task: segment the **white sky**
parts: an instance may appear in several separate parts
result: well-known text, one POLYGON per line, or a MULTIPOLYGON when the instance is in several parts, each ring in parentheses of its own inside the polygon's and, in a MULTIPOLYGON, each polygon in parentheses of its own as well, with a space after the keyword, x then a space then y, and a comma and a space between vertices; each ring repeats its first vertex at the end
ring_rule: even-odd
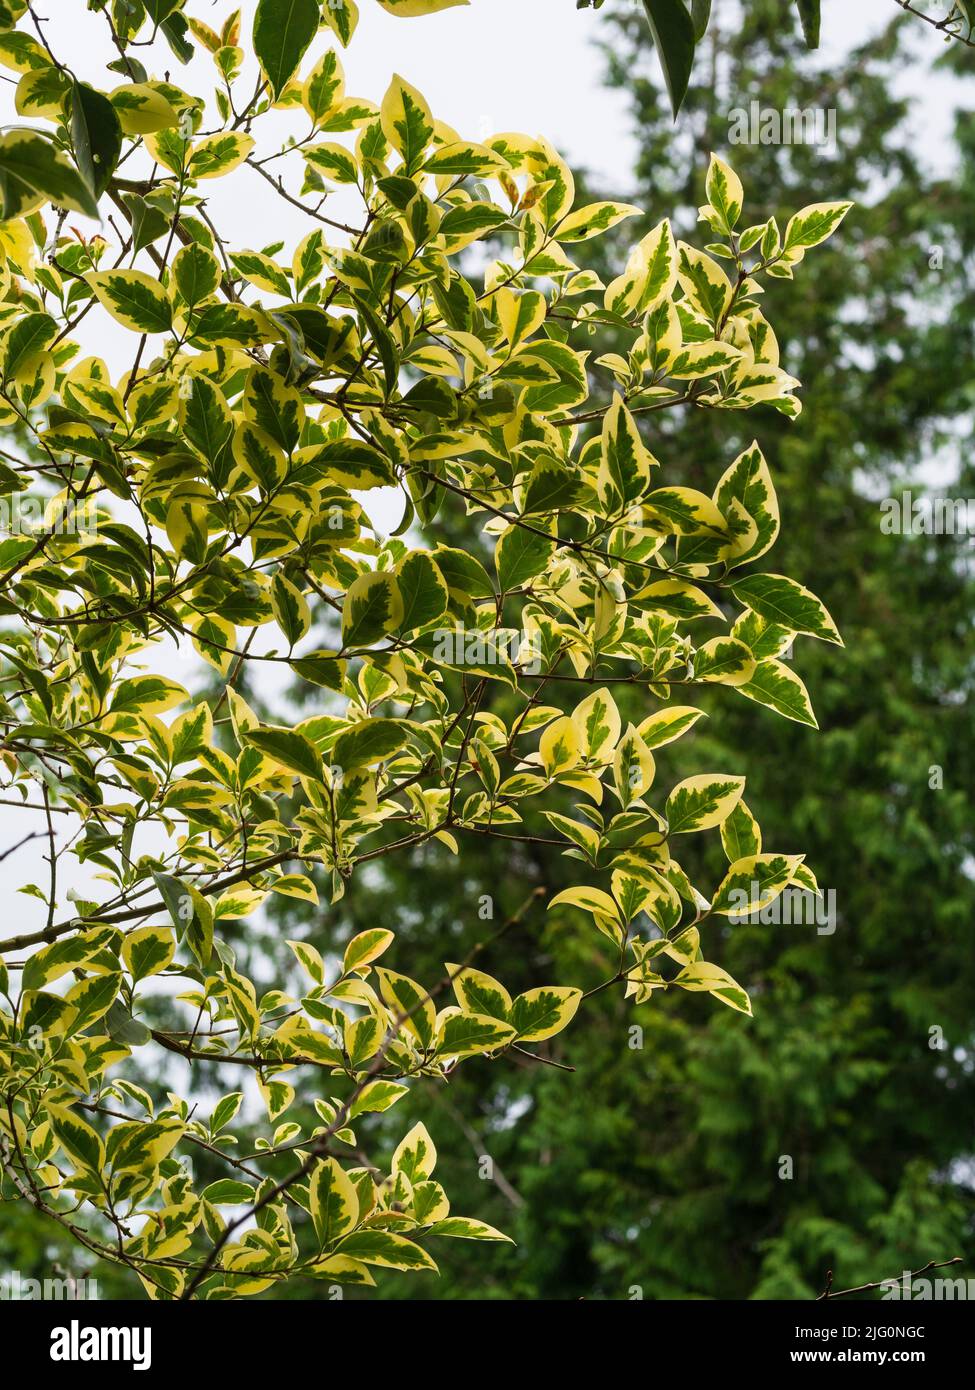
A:
MULTIPOLYGON (((349 94, 379 100, 395 69, 424 93, 435 115, 471 139, 504 129, 545 134, 569 160, 593 170, 602 189, 628 191, 635 148, 625 93, 602 88, 603 58, 596 44, 602 17, 590 11, 577 12, 573 0, 473 0, 472 5, 421 19, 396 19, 370 0, 359 0, 362 21, 349 49, 341 54, 349 94)), ((256 248, 282 238, 292 246, 309 228, 256 174, 241 171, 238 176, 206 185, 215 221, 234 230, 235 246, 256 248)), ((99 15, 78 14, 67 30, 56 23, 63 0, 48 0, 42 10, 52 16, 51 42, 79 76, 105 87, 104 64, 114 56, 99 15)), ((26 881, 47 882, 42 842, 36 840, 0 863, 0 892, 9 904, 0 923, 0 937, 43 926, 43 904, 14 890, 26 881)), ((824 0, 824 61, 840 65, 845 51, 889 19, 894 0, 824 0)), ((920 98, 919 133, 923 129, 926 148, 936 151, 951 122, 947 82, 932 83, 920 67, 903 84, 920 98)), ((201 96, 212 91, 214 70, 206 54, 183 70, 162 43, 160 63, 143 58, 153 77, 169 69, 172 81, 201 96)), ((97 308, 87 319, 82 351, 102 354, 116 365, 118 344, 131 338, 97 308)), ((43 823, 36 814, 0 806, 0 852, 43 823)), ((231 9, 230 1, 190 0, 189 12, 217 25, 231 9)), ((71 858, 64 862, 65 884, 90 887, 90 874, 71 858)), ((10 84, 0 88, 0 120, 17 124, 10 84)), ((917 42, 931 54, 939 39, 918 21, 904 19, 918 28, 917 42)), ((170 668, 174 678, 185 680, 192 663, 176 657, 170 668)), ((341 195, 325 209, 345 221, 341 195)), ((246 33, 257 0, 243 0, 246 33)), ((315 57, 328 42, 323 34, 311 50, 315 57)), ((636 0, 606 0, 609 8, 636 0)), ((71 908, 61 899, 58 917, 71 908)))

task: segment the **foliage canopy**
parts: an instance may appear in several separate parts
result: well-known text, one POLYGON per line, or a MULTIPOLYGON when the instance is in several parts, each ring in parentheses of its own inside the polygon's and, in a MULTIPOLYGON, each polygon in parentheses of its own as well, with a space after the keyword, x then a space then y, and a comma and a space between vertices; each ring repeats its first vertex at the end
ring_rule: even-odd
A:
MULTIPOLYGON (((24 441, 0 466, 10 508, 43 494, 57 523, 0 542, 0 708, 4 796, 32 809, 50 843, 45 925, 2 942, 0 1056, 5 1076, 0 1132, 5 1182, 97 1253, 135 1268, 151 1297, 241 1297, 303 1272, 336 1284, 373 1282, 372 1269, 435 1270, 428 1238, 506 1239, 478 1218, 452 1215, 426 1126, 406 1124, 387 1173, 362 1160, 355 1125, 403 1100, 420 1077, 438 1083, 473 1056, 534 1055, 584 1007, 581 988, 558 981, 514 996, 480 964, 535 908, 534 898, 438 979, 413 980, 403 945, 381 924, 344 943, 293 941, 294 969, 280 980, 253 979, 239 958, 240 925, 273 894, 318 904, 317 873, 333 904, 369 862, 427 843, 457 855, 468 836, 531 841, 539 821, 573 863, 575 881, 547 909, 580 914, 612 944, 615 986, 640 1007, 658 991, 689 990, 750 1014, 748 994, 705 954, 706 917, 761 908, 790 885, 817 890, 801 853, 766 851, 740 775, 700 769, 671 788, 656 787, 654 750, 691 731, 702 712, 686 700, 693 685, 720 685, 797 723, 815 724, 807 688, 782 657, 797 637, 841 641, 820 599, 763 561, 780 529, 773 479, 757 444, 715 467, 711 493, 672 483, 639 430, 660 411, 738 412, 762 404, 793 420, 801 406, 760 303, 765 277, 784 280, 838 227, 850 203, 819 203, 748 226, 738 175, 712 155, 701 218, 713 239, 698 249, 657 222, 607 284, 572 261, 573 249, 640 211, 611 201, 576 208, 573 174, 546 141, 506 132, 475 144, 435 119, 421 93, 397 76, 379 103, 346 94, 339 49, 354 38, 356 5, 259 0, 248 54, 235 15, 217 31, 173 5, 94 4, 119 53, 99 88, 74 77, 53 24, 29 30, 27 5, 7 0, 0 59, 17 73, 21 126, 0 138, 3 422, 24 441), (298 245, 245 246, 207 205, 209 179, 259 180, 309 220, 298 245), (161 1108, 125 1072, 141 1049, 213 1069, 232 1086, 206 1117, 175 1091, 161 1108), (235 687, 246 673, 280 667, 320 693, 320 712, 291 725, 263 723, 235 687), (216 85, 204 100, 143 68, 157 28, 182 60, 198 45, 212 55, 216 85), (476 521, 494 552, 494 573, 458 546, 413 544, 454 508, 476 521), (681 867, 682 836, 718 833, 729 868, 703 892, 681 867), (173 647, 191 647, 219 680, 217 694, 195 697, 168 675, 173 647), (107 895, 61 912, 65 855, 97 869, 107 895), (599 359, 618 389, 592 400, 586 334, 613 329, 621 348, 599 359), (252 1097, 239 1078, 255 1083, 268 1120, 252 1154, 239 1153, 232 1126, 252 1097), (313 1128, 289 1118, 296 1068, 321 1079, 313 1128), (123 371, 91 352, 107 315, 130 336, 123 371), (140 1014, 154 991, 174 996, 184 1026, 151 1029, 140 1014), (654 709, 624 727, 612 689, 637 690, 654 709), (203 1150, 227 1175, 198 1190, 191 1161, 203 1150), (493 255, 476 281, 464 252, 484 241, 493 255), (394 494, 403 516, 391 537, 379 523, 394 494), (75 225, 110 209, 112 235, 75 225), (360 210, 353 224, 330 216, 354 194, 360 210), (515 713, 490 707, 499 688, 515 713)), ((443 0, 378 0, 405 18, 448 8, 443 0)))

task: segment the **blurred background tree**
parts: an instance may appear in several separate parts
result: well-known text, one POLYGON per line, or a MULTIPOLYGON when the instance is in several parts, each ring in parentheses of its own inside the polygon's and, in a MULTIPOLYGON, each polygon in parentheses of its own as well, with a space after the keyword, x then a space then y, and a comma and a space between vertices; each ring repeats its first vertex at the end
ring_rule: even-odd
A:
MULTIPOLYGON (((779 491, 784 524, 772 565, 815 586, 842 624, 848 651, 805 650, 798 668, 811 690, 822 732, 779 721, 725 691, 707 703, 713 717, 671 750, 661 777, 682 777, 746 748, 749 796, 775 849, 804 848, 822 886, 836 892, 836 933, 819 935, 814 926, 710 926, 724 935, 721 963, 757 993, 754 1022, 663 998, 633 1012, 614 991, 591 998, 554 1056, 576 1073, 529 1064, 514 1077, 472 1070, 448 1089, 482 1087, 480 1133, 459 1130, 475 1096, 424 1094, 426 1117, 444 1146, 454 1117, 453 1182, 478 1183, 477 1154, 490 1154, 503 1175, 491 1217, 520 1240, 517 1253, 494 1255, 491 1269, 456 1257, 444 1276, 444 1296, 545 1297, 813 1297, 830 1266, 845 1287, 975 1249, 972 1227, 971 1039, 975 982, 970 926, 972 905, 972 583, 968 537, 883 535, 879 499, 912 487, 917 497, 947 475, 962 498, 975 494, 969 461, 971 389, 960 369, 972 342, 973 118, 959 114, 956 151, 938 151, 940 167, 959 161, 959 176, 931 172, 912 105, 895 94, 911 37, 898 22, 835 69, 807 54, 796 24, 771 3, 717 4, 676 133, 640 15, 605 23, 608 80, 630 92, 640 151, 632 188, 587 189, 646 207, 648 227, 675 206, 682 233, 694 224, 709 149, 721 151, 744 179, 748 222, 824 198, 854 198, 858 206, 811 276, 800 274, 778 319, 785 366, 803 381, 804 414, 794 424, 767 410, 757 431, 779 491), (836 146, 729 144, 730 113, 757 100, 762 108, 834 108, 838 125, 836 146), (643 1027, 642 1047, 632 1047, 631 1023, 643 1027)), ((509 911, 528 872, 555 889, 571 879, 571 859, 531 862, 488 842, 483 858, 430 869, 421 861, 360 908, 364 920, 402 904, 436 964, 445 936, 477 937, 477 894, 492 891, 509 911)), ((533 925, 506 949, 523 954, 526 984, 555 957, 587 989, 600 979, 600 942, 569 925, 533 925)), ((655 431, 650 445, 686 485, 703 487, 730 453, 727 419, 700 414, 679 422, 681 457, 655 431)), ((607 263, 624 249, 602 243, 607 263)), ((643 230, 627 223, 621 244, 643 230)))
MULTIPOLYGON (((710 148, 727 157, 744 181, 748 223, 824 198, 857 200, 842 232, 789 287, 786 314, 769 297, 786 367, 803 381, 804 414, 793 424, 770 410, 749 415, 774 475, 784 523, 771 566, 812 585, 838 619, 848 650, 804 643, 798 668, 811 692, 822 731, 787 723, 725 689, 699 700, 712 717, 658 758, 662 786, 705 768, 749 767, 748 796, 775 851, 804 849, 823 889, 835 892, 837 927, 708 924, 709 952, 753 993, 755 1019, 718 1009, 707 998, 659 996, 635 1011, 616 989, 594 994, 542 1062, 501 1069, 473 1062, 447 1086, 420 1085, 403 1104, 432 1130, 457 1208, 474 1210, 519 1241, 495 1251, 458 1242, 443 1254, 441 1279, 384 1278, 379 1298, 812 1298, 832 1267, 839 1287, 892 1276, 933 1259, 975 1255, 972 1140, 974 959, 971 947, 973 842, 971 541, 966 537, 883 534, 880 499, 951 482, 958 497, 975 496, 970 460, 972 389, 961 366, 971 360, 975 305, 975 118, 959 113, 954 146, 930 169, 917 110, 897 94, 897 78, 916 57, 898 23, 837 68, 806 52, 795 18, 775 0, 716 1, 676 132, 641 15, 602 13, 608 80, 629 92, 640 153, 631 188, 605 188, 589 173, 587 192, 646 207, 647 219, 599 242, 602 272, 639 234, 672 210, 680 235, 693 227, 710 148), (732 111, 750 105, 836 110, 836 145, 729 144, 732 111)), ((553 848, 485 838, 458 858, 426 848, 359 878, 335 910, 288 903, 269 924, 242 927, 240 949, 250 962, 298 935, 334 951, 354 932, 383 922, 410 935, 419 978, 432 978, 515 912, 536 884, 554 892, 572 881, 574 864, 553 848)), ((521 990, 555 977, 591 990, 614 969, 592 927, 535 906, 482 963, 521 990)), ((730 414, 670 422, 660 412, 647 439, 673 481, 706 488, 749 438, 730 414)), ((27 1275, 49 1272, 59 1233, 8 1207, 0 1215, 0 1262, 27 1275)), ((479 542, 456 510, 436 519, 436 538, 474 549, 479 542)), ((358 1133, 367 1156, 387 1148, 380 1116, 358 1133)), ((124 1273, 99 1268, 102 1295, 129 1291, 124 1273)), ((620 692, 623 717, 643 718, 647 694, 620 692)), ((280 1297, 324 1297, 325 1289, 309 1282, 277 1291, 280 1297)), ((716 884, 724 867, 718 846, 704 872, 716 884)), ((614 345, 600 332, 592 358, 614 345)))

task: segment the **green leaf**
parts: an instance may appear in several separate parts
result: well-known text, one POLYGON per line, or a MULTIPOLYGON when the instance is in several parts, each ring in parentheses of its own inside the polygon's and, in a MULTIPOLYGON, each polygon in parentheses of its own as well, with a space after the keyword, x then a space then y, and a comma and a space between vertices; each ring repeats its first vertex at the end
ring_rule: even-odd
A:
POLYGON ((77 1021, 77 1010, 62 997, 42 991, 24 990, 21 997, 20 1028, 25 1037, 44 1035, 52 1038, 63 1033, 77 1021))
POLYGON ((606 477, 620 501, 628 503, 643 495, 648 485, 654 460, 643 443, 634 420, 619 394, 615 394, 604 419, 601 438, 602 462, 600 492, 603 493, 602 478, 606 477))
POLYGON ((329 49, 319 59, 303 84, 302 93, 302 103, 314 123, 319 123, 341 100, 344 94, 344 74, 335 50, 329 49))
POLYGON ((694 535, 702 532, 707 533, 724 534, 728 528, 725 520, 714 501, 698 490, 683 486, 670 486, 655 489, 646 496, 644 505, 671 530, 679 535, 694 535))
POLYGON ((713 682, 737 686, 750 679, 755 669, 755 662, 750 649, 742 642, 732 637, 716 637, 703 644, 694 654, 694 679, 704 682, 713 682))
POLYGON ((285 273, 272 258, 252 251, 231 252, 230 260, 236 270, 255 287, 277 294, 290 299, 292 291, 290 283, 285 273))
POLYGON ((243 1093, 238 1091, 222 1097, 214 1108, 209 1124, 211 1132, 216 1133, 232 1120, 239 1112, 243 1099, 243 1093))
POLYGON ((614 921, 619 921, 619 909, 611 896, 603 890, 582 885, 560 891, 548 904, 548 910, 563 904, 579 907, 597 917, 604 917, 614 921))
POLYGON ((771 903, 791 881, 797 868, 802 861, 802 856, 755 854, 733 862, 712 901, 711 911, 719 914, 739 916, 757 911, 771 903))
POLYGON ((333 485, 363 490, 395 483, 395 475, 389 457, 367 444, 353 440, 342 440, 336 442, 299 451, 299 457, 305 459, 310 469, 321 472, 333 485))
POLYGON ((204 970, 209 966, 213 945, 213 928, 214 912, 210 904, 196 888, 174 876, 160 872, 153 872, 153 879, 162 897, 179 937, 184 938, 187 945, 204 970))
POLYGON ((444 1018, 439 1029, 436 1041, 437 1054, 442 1057, 460 1058, 494 1050, 513 1040, 517 1034, 515 1028, 502 1020, 486 1015, 457 1011, 444 1018))
POLYGON ((421 1225, 427 1225, 441 1218, 446 1218, 450 1208, 450 1204, 442 1187, 439 1183, 431 1181, 416 1185, 413 1189, 412 1216, 421 1225))
POLYGON ((253 25, 253 44, 255 53, 268 80, 273 96, 277 98, 297 70, 303 56, 317 32, 321 18, 321 0, 259 0, 253 25))
POLYGON ((324 1247, 334 1242, 357 1224, 359 1213, 359 1201, 354 1183, 334 1157, 328 1157, 321 1161, 314 1170, 309 1185, 309 1196, 310 1208, 320 1246, 324 1247))
POLYGON ((655 775, 655 761, 651 752, 634 727, 630 725, 616 748, 613 763, 613 776, 614 786, 621 805, 625 809, 651 786, 655 775))
POLYGON ((316 747, 303 735, 287 728, 265 728, 244 731, 242 737, 244 742, 256 748, 286 769, 299 775, 319 782, 323 781, 323 765, 322 756, 316 747))
POLYGON ((699 43, 706 33, 710 17, 712 5, 712 0, 691 0, 691 14, 694 27, 695 42, 699 43))
POLYGON ((195 374, 182 381, 180 412, 181 421, 187 440, 211 466, 216 476, 222 477, 220 465, 226 454, 234 433, 235 422, 220 388, 202 374, 195 374))
POLYGON ((437 567, 447 584, 452 598, 482 598, 494 596, 494 589, 488 573, 477 558, 462 550, 438 544, 434 552, 437 567))
POLYGON ((336 1253, 365 1263, 398 1270, 415 1270, 426 1269, 437 1272, 437 1265, 420 1246, 400 1236, 382 1230, 360 1230, 346 1237, 339 1243, 336 1253))
POLYGON ((383 322, 373 311, 361 295, 353 295, 356 306, 366 324, 382 364, 386 399, 391 396, 397 385, 399 372, 399 362, 395 340, 383 322))
POLYGON ((716 155, 712 152, 706 180, 706 191, 708 202, 718 215, 720 228, 726 234, 730 233, 737 223, 742 213, 744 198, 741 182, 734 170, 716 155))
POLYGON ((438 146, 423 162, 423 171, 440 175, 477 175, 483 177, 490 177, 508 171, 505 161, 485 146, 465 141, 457 141, 438 146))
POLYGON ((283 572, 279 571, 272 577, 271 590, 271 603, 275 618, 292 647, 311 627, 311 616, 309 606, 301 589, 289 580, 283 572))
POLYGON ((514 1244, 513 1240, 486 1223, 463 1217, 447 1217, 430 1226, 428 1234, 449 1237, 477 1240, 503 1241, 514 1244))
POLYGON ((23 970, 22 983, 24 989, 35 990, 59 978, 72 969, 84 964, 91 954, 92 947, 79 933, 54 942, 38 951, 28 958, 23 970))
MULTIPOLYGON (((690 308, 695 308, 708 319, 717 332, 733 300, 734 289, 723 267, 709 255, 682 241, 678 243, 679 257, 678 279, 688 298, 690 308)), ((705 342, 700 346, 716 349, 720 344, 705 342)))
MULTIPOLYGON (((425 1050, 432 1045, 436 1010, 428 991, 406 976, 379 966, 375 972, 379 980, 382 998, 405 1028, 415 1036, 425 1050)), ((431 1148, 432 1143, 426 1136, 431 1148)))
POLYGON ((389 757, 403 747, 408 738, 409 726, 406 722, 390 719, 366 719, 340 735, 329 754, 329 760, 332 765, 348 770, 378 762, 389 757))
POLYGON ((58 331, 56 322, 48 313, 32 312, 21 316, 8 331, 0 349, 4 380, 12 380, 29 360, 45 350, 53 341, 58 331))
POLYGON ((472 968, 448 963, 446 969, 451 978, 455 995, 461 1008, 467 1012, 487 1016, 507 1023, 512 1002, 511 997, 505 987, 488 975, 472 968))
POLYGON ((186 63, 191 61, 195 51, 194 47, 186 38, 188 27, 187 21, 181 13, 172 13, 160 24, 160 30, 167 40, 170 47, 181 63, 186 63))
POLYGON ((246 1183, 226 1178, 217 1180, 203 1189, 201 1196, 213 1205, 253 1205, 256 1196, 254 1188, 246 1183))
POLYGON ((338 183, 356 184, 358 180, 358 169, 354 154, 345 147, 336 142, 321 142, 306 148, 302 151, 304 159, 327 178, 338 183))
POLYGON ((434 132, 434 123, 430 109, 422 95, 398 74, 394 74, 381 106, 381 123, 383 132, 390 144, 402 157, 405 170, 409 172, 418 166, 434 132))
POLYGON ((668 798, 665 811, 670 834, 685 833, 702 830, 717 825, 727 817, 742 795, 745 783, 745 777, 700 774, 684 780, 674 787, 668 798))
POLYGON ((618 740, 622 726, 620 714, 611 692, 606 688, 600 688, 590 694, 574 710, 571 717, 576 729, 584 756, 588 759, 594 759, 598 762, 606 762, 618 740))
POLYGON ((172 327, 172 306, 160 282, 146 272, 135 270, 109 270, 89 273, 86 278, 99 301, 122 326, 137 332, 164 333, 172 327))
POLYGON ((544 572, 556 548, 555 542, 523 525, 511 525, 499 538, 495 551, 495 561, 501 590, 506 591, 517 588, 544 572))
POLYGON ((394 933, 384 928, 372 928, 359 933, 351 939, 346 947, 343 959, 343 973, 346 974, 375 960, 385 952, 394 940, 394 933))
POLYGON ((850 202, 828 202, 809 205, 793 216, 788 223, 784 237, 784 246, 786 251, 804 250, 822 243, 836 230, 854 204, 850 202))
POLYGON ((762 839, 760 827, 743 800, 739 800, 731 812, 722 823, 720 831, 723 847, 730 863, 762 852, 762 839))
POLYGON ((753 441, 749 448, 739 455, 722 476, 714 492, 714 500, 725 519, 731 540, 724 554, 730 567, 736 567, 758 558, 772 546, 779 532, 779 507, 771 477, 764 457, 757 443, 753 441))
POLYGON ((71 127, 72 143, 79 170, 97 198, 104 192, 113 174, 121 153, 123 136, 118 114, 108 97, 86 84, 75 82, 72 92, 71 113, 71 127))
POLYGON ((291 668, 302 680, 314 685, 337 691, 341 690, 346 672, 346 662, 336 658, 333 652, 321 650, 306 653, 303 657, 290 659, 291 668))
POLYGON ((806 686, 799 676, 784 663, 774 658, 759 662, 748 681, 735 686, 740 693, 796 722, 818 728, 817 722, 806 686))
POLYGON ((30 71, 22 77, 16 88, 14 104, 17 114, 28 119, 38 118, 62 122, 72 84, 66 74, 49 65, 46 69, 30 71))
POLYGON ((344 649, 369 646, 399 625, 402 617, 403 605, 395 578, 386 571, 372 571, 361 575, 353 581, 347 592, 342 613, 342 634, 344 649))
POLYGON ((625 317, 637 312, 646 313, 670 302, 670 296, 677 282, 677 247, 669 219, 663 219, 640 242, 630 254, 624 272, 610 283, 605 290, 604 303, 607 310, 625 317))
POLYGON ((392 1173, 401 1172, 414 1184, 429 1179, 434 1171, 437 1160, 437 1152, 433 1142, 423 1122, 418 1122, 401 1141, 394 1152, 391 1168, 392 1173))
POLYGON ((513 1003, 510 1017, 520 1042, 536 1042, 551 1037, 564 1029, 575 1015, 582 996, 581 990, 575 988, 546 986, 530 990, 518 996, 513 1003))
POLYGON ((409 632, 424 627, 442 617, 447 609, 449 598, 448 588, 436 564, 427 552, 419 550, 407 553, 396 568, 396 579, 403 610, 399 625, 403 632, 409 632))
POLYGON ((92 974, 72 985, 65 998, 77 1010, 71 1026, 80 1032, 105 1014, 117 997, 121 984, 121 972, 108 974, 92 974))
POLYGON ((119 117, 123 131, 126 135, 147 134, 169 129, 177 124, 177 113, 161 93, 143 79, 138 82, 126 84, 114 90, 110 95, 110 99, 119 117))
POLYGON ((627 218, 642 215, 642 209, 632 205, 610 202, 597 202, 570 212, 557 229, 559 242, 585 240, 611 228, 627 218))
POLYGON ((673 983, 681 988, 691 991, 712 993, 719 1000, 735 1010, 751 1015, 752 1011, 750 1001, 746 992, 726 971, 712 964, 701 961, 689 965, 676 976, 673 983))
POLYGON ((121 193, 121 197, 126 209, 133 236, 133 249, 137 252, 152 244, 156 240, 168 229, 169 223, 164 213, 137 194, 121 193))
POLYGON ((653 582, 631 596, 631 602, 640 607, 648 608, 657 613, 666 613, 686 621, 708 617, 723 617, 721 611, 707 595, 698 587, 677 579, 666 579, 653 582))
POLYGON ((768 620, 793 632, 800 632, 842 646, 843 642, 825 606, 812 592, 788 577, 776 574, 759 574, 740 579, 731 585, 731 591, 740 602, 768 620))
POLYGON ((557 379, 529 387, 522 399, 527 411, 547 415, 570 409, 586 400, 588 393, 588 382, 585 369, 586 353, 578 353, 562 343, 543 339, 532 342, 530 348, 531 357, 552 369, 557 379))
POLYGON ((161 25, 172 13, 181 8, 186 0, 141 0, 154 25, 161 25))
MULTIPOLYGON (((108 1137, 107 1156, 114 1175, 121 1173, 153 1173, 182 1137, 185 1130, 183 1122, 175 1117, 148 1122, 123 1122, 112 1129, 108 1137)), ((129 1019, 130 1026, 136 1021, 129 1019)), ((135 1024, 139 1029, 144 1026, 135 1024)))
POLYGON ((796 0, 798 10, 807 47, 811 49, 819 48, 820 39, 821 9, 821 0, 796 0))
POLYGON ((682 0, 642 0, 661 64, 675 120, 683 103, 692 70, 695 50, 695 31, 691 16, 682 0))
POLYGON ((149 675, 122 680, 116 687, 110 710, 111 714, 127 713, 154 714, 166 711, 189 699, 189 694, 184 687, 162 676, 149 675))
POLYGON ((53 204, 95 218, 99 216, 96 198, 84 179, 66 157, 46 138, 32 130, 16 129, 0 136, 0 194, 3 206, 2 216, 9 219, 18 216, 31 200, 30 194, 40 195, 53 204))
POLYGON ((429 15, 446 9, 469 4, 471 0, 377 0, 381 7, 390 13, 402 17, 413 17, 429 15))
POLYGON ((219 263, 213 253, 197 243, 191 243, 181 249, 173 259, 172 272, 177 289, 189 308, 193 308, 214 293, 220 284, 221 274, 219 263))
POLYGON ((194 179, 206 179, 218 177, 230 172, 247 158, 254 146, 254 138, 240 132, 222 132, 205 138, 193 147, 188 167, 188 176, 194 179))
POLYGON ((358 1115, 366 1113, 382 1113, 386 1111, 402 1097, 408 1093, 409 1087, 392 1082, 377 1080, 367 1084, 349 1107, 349 1120, 355 1119, 358 1115))
POLYGON ((175 942, 172 931, 161 927, 148 926, 127 934, 122 948, 121 957, 135 982, 162 970, 172 961, 175 950, 175 942))
POLYGON ((508 220, 506 214, 492 204, 478 202, 463 204, 446 212, 440 224, 439 234, 447 238, 449 250, 456 251, 488 234, 508 220))
POLYGON ((192 336, 209 347, 250 348, 258 346, 268 340, 269 334, 275 337, 274 330, 267 327, 267 322, 263 316, 250 307, 235 303, 213 303, 206 306, 194 321, 192 327, 192 336))
POLYGON ((348 47, 358 22, 358 11, 355 0, 329 0, 324 6, 323 16, 325 24, 329 25, 337 35, 343 47, 348 47))
POLYGON ((525 486, 521 506, 522 515, 540 514, 571 508, 578 500, 582 488, 581 479, 563 464, 554 458, 542 456, 535 464, 525 486))
POLYGON ((94 1173, 100 1173, 106 1162, 105 1149, 101 1139, 94 1129, 73 1110, 63 1105, 48 1102, 45 1107, 45 1114, 58 1141, 66 1153, 75 1164, 94 1173))
POLYGON ((450 387, 443 381, 430 377, 424 377, 411 388, 403 398, 403 404, 416 412, 433 416, 436 420, 451 421, 456 415, 456 397, 450 387))
POLYGON ((247 421, 233 431, 232 455, 249 479, 257 483, 262 493, 272 495, 283 481, 288 471, 287 460, 283 451, 265 431, 247 421))

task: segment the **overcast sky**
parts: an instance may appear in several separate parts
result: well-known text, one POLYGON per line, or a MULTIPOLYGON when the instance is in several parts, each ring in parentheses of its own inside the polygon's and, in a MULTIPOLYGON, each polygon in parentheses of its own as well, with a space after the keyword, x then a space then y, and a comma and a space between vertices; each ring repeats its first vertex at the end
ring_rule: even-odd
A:
MULTIPOLYGON (((397 20, 369 0, 359 0, 362 22, 349 50, 342 54, 348 93, 378 99, 397 70, 424 93, 435 115, 474 139, 502 129, 546 134, 570 160, 594 170, 601 188, 628 191, 635 148, 624 93, 602 87, 602 56, 596 44, 602 18, 591 11, 576 12, 574 0, 483 0, 424 19, 397 20)), ((308 226, 254 174, 242 175, 206 186, 220 221, 234 229, 235 245, 255 248, 281 238, 294 245, 308 226)), ((44 925, 43 904, 13 891, 31 877, 44 884, 47 872, 38 841, 0 862, 0 889, 6 909, 0 922, 0 937, 44 925)), ((114 56, 97 15, 78 15, 60 44, 57 20, 65 0, 47 0, 51 41, 81 77, 105 86, 104 64, 114 56)), ((894 0, 824 0, 824 62, 839 65, 846 50, 889 19, 894 0)), ((932 84, 921 66, 904 78, 904 86, 919 94, 918 131, 928 149, 937 150, 950 119, 947 83, 932 84)), ((214 84, 209 57, 197 58, 187 71, 169 56, 157 64, 144 60, 156 76, 167 66, 173 79, 193 93, 209 92, 214 84)), ((85 323, 98 339, 86 338, 84 350, 115 359, 119 343, 128 337, 98 308, 85 323)), ((0 807, 0 854, 37 824, 35 814, 0 807)), ((190 0, 189 12, 216 24, 230 11, 229 1, 190 0)), ((2 84, 3 122, 16 124, 11 85, 2 84)), ((918 30, 917 42, 929 52, 939 41, 931 30, 905 16, 918 30)), ((90 884, 90 874, 65 863, 76 884, 90 884)), ((174 660, 171 674, 184 680, 189 663, 174 660)), ((244 0, 245 32, 257 0, 244 0)), ((606 0, 609 8, 636 0, 606 0)))

